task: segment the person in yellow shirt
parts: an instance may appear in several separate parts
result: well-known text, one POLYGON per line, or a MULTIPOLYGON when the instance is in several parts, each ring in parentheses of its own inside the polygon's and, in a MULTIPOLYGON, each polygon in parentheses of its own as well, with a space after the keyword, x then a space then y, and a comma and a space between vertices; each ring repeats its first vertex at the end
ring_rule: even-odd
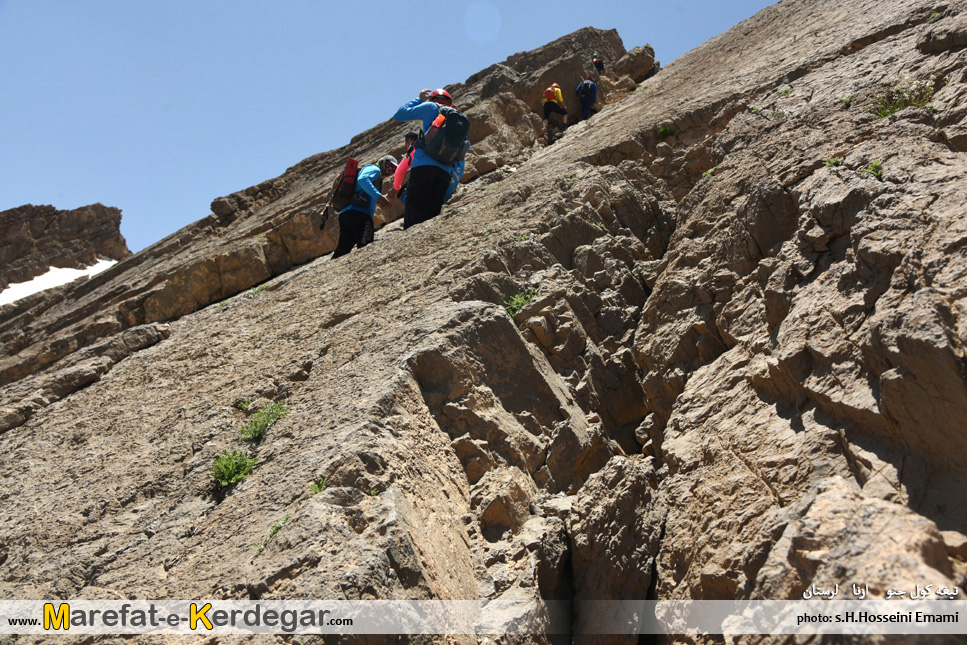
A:
POLYGON ((557 83, 554 83, 545 90, 542 103, 544 123, 546 128, 548 127, 550 115, 554 113, 563 115, 563 126, 562 130, 567 128, 567 113, 560 87, 557 83))

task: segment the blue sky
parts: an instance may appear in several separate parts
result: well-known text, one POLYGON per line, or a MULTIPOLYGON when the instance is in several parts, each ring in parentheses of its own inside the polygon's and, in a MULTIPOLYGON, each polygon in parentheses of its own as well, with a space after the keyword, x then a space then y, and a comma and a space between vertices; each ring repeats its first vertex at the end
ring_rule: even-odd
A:
POLYGON ((474 73, 517 52, 532 49, 585 26, 618 30, 627 49, 650 43, 663 65, 772 3, 764 0, 630 2, 473 0, 468 2, 382 1, 344 3, 303 0, 0 0, 0 211, 32 202, 68 209, 96 202, 123 209, 122 232, 135 252, 209 213, 210 200, 277 176, 306 157, 345 145, 354 135, 385 120, 422 88, 461 82, 474 73))

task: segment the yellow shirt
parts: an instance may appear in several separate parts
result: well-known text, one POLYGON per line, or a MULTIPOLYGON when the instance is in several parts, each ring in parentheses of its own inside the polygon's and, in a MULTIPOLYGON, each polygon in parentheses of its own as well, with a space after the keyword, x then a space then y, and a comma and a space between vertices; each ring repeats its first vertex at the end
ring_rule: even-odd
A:
MULTIPOLYGON (((555 96, 555 102, 563 106, 563 97, 561 91, 559 87, 553 88, 555 96)), ((542 99, 542 105, 547 102, 546 97, 542 99)))

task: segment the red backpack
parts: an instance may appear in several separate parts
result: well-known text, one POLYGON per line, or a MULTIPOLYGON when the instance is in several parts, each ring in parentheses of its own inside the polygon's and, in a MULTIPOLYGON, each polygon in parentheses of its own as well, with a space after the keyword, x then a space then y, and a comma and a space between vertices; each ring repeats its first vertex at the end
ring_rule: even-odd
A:
POLYGON ((550 87, 544 90, 544 99, 547 101, 556 101, 556 97, 554 89, 550 87))
POLYGON ((356 186, 356 181, 359 168, 359 163, 355 158, 349 157, 344 169, 333 185, 330 199, 330 203, 334 209, 338 212, 346 208, 352 203, 352 199, 356 186))

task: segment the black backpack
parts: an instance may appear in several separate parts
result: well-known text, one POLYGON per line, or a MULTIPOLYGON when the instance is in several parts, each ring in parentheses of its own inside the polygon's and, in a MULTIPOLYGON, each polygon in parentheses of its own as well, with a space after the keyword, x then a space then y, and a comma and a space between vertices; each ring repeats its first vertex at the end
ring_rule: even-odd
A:
POLYGON ((591 95, 592 91, 592 83, 588 80, 584 80, 580 85, 578 89, 578 93, 580 97, 587 97, 591 95))
POLYGON ((445 165, 452 165, 465 158, 468 141, 470 125, 469 120, 464 114, 452 107, 446 106, 440 106, 440 113, 428 130, 416 141, 415 146, 422 149, 433 159, 445 165))

